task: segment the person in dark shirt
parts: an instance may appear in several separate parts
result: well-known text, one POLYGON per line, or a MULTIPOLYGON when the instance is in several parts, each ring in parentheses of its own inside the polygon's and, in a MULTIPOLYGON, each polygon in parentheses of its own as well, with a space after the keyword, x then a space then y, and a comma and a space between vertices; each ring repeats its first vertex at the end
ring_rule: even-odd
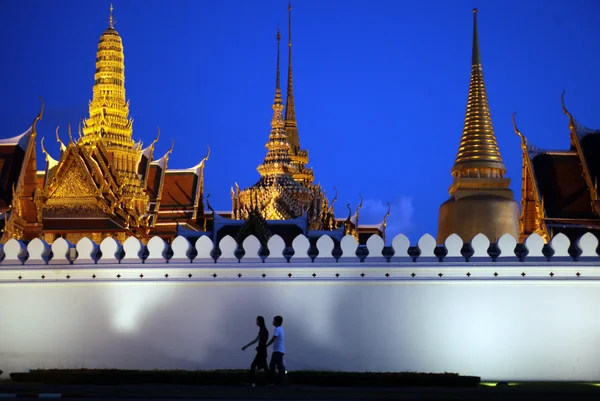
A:
POLYGON ((250 371, 250 385, 255 388, 254 376, 255 378, 255 371, 262 369, 266 372, 268 377, 270 372, 267 361, 267 344, 269 333, 266 327, 264 317, 262 316, 257 316, 256 321, 256 325, 260 328, 257 337, 253 341, 242 347, 242 351, 246 350, 247 348, 256 343, 258 343, 256 356, 251 364, 250 371))

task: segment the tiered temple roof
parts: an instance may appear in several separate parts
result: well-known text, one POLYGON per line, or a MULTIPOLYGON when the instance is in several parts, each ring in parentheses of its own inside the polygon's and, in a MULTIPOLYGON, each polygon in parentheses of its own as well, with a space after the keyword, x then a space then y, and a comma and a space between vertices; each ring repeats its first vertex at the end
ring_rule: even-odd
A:
POLYGON ((56 137, 60 145, 60 156, 57 161, 44 149, 42 137, 42 150, 46 157, 45 171, 36 171, 36 123, 42 116, 43 108, 30 129, 20 136, 0 141, 0 210, 4 242, 11 238, 27 240, 40 237, 51 243, 59 236, 75 242, 85 236, 99 242, 106 237, 124 238, 133 235, 144 241, 154 235, 161 235, 167 240, 176 237, 179 224, 199 230, 206 230, 203 203, 203 171, 208 155, 197 165, 187 170, 167 170, 168 160, 174 146, 160 159, 154 161, 154 148, 159 136, 146 148, 133 140, 133 121, 129 117, 129 104, 125 96, 124 56, 122 40, 115 28, 111 4, 109 26, 101 35, 98 46, 93 97, 89 105, 90 116, 79 130, 79 137, 74 139, 69 125, 69 140, 67 146, 62 142, 57 128, 56 137))
POLYGON ((554 235, 560 233, 567 235, 570 239, 576 238, 589 231, 600 237, 600 194, 598 190, 598 179, 600 175, 600 163, 597 156, 600 152, 600 130, 593 130, 580 125, 565 107, 563 94, 561 98, 564 113, 569 119, 570 144, 569 150, 547 150, 538 148, 530 144, 518 129, 513 118, 515 132, 520 136, 523 158, 523 181, 519 232, 521 240, 532 233, 538 233, 547 241, 554 235))

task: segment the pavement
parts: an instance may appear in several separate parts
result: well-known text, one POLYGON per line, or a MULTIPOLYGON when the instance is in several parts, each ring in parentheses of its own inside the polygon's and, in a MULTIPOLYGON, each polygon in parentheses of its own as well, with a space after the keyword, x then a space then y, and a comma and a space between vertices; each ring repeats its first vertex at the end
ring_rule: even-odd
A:
POLYGON ((132 400, 149 399, 172 400, 254 400, 260 399, 277 400, 448 400, 557 400, 592 400, 596 401, 600 399, 600 386, 581 384, 552 384, 505 386, 498 387, 480 386, 475 388, 413 387, 390 388, 338 387, 321 387, 295 386, 268 388, 264 387, 236 387, 161 385, 156 384, 146 385, 98 385, 94 386, 72 385, 43 385, 0 382, 0 400, 16 398, 68 398, 74 400, 132 400))

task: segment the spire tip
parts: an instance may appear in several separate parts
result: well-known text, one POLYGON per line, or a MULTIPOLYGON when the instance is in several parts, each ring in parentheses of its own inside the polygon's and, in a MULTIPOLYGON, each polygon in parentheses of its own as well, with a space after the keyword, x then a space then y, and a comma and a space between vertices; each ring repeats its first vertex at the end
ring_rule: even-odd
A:
POLYGON ((477 14, 478 10, 477 8, 473 8, 472 12, 475 14, 477 14))
POLYGON ((109 27, 112 28, 114 27, 114 23, 113 12, 114 9, 112 3, 111 3, 109 8, 110 12, 109 19, 109 27))

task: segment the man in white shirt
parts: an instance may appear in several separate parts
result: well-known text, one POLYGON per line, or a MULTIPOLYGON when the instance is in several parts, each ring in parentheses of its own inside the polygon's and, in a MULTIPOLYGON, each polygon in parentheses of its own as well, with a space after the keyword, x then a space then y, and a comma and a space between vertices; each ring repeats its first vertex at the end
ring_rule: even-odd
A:
POLYGON ((273 344, 273 349, 270 364, 269 366, 271 379, 274 377, 275 369, 277 368, 279 376, 279 384, 283 384, 285 376, 285 369, 283 359, 285 353, 284 340, 284 331, 282 326, 283 318, 279 315, 274 317, 273 324, 275 328, 274 330, 272 339, 267 343, 267 347, 273 344))

